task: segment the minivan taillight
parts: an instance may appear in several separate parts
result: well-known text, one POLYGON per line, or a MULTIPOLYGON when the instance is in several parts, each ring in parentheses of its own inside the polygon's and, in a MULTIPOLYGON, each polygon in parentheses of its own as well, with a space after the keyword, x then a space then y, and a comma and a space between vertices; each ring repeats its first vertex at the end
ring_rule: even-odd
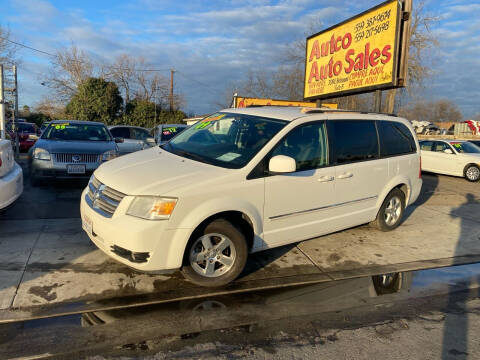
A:
POLYGON ((421 166, 422 165, 421 156, 419 158, 419 179, 423 178, 422 177, 422 173, 421 166))

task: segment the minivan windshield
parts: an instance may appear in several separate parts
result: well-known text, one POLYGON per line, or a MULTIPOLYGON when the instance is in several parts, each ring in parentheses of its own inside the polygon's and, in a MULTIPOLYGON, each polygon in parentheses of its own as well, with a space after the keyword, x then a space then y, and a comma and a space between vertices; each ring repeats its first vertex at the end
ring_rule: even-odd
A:
POLYGON ((107 129, 104 125, 96 124, 74 123, 64 122, 66 123, 54 123, 50 124, 41 137, 42 139, 66 141, 111 141, 112 139, 107 129))
POLYGON ((450 144, 454 147, 457 152, 462 153, 480 153, 480 147, 477 146, 469 142, 450 142, 450 144))
POLYGON ((243 114, 225 113, 216 113, 196 123, 176 136, 169 142, 161 147, 165 150, 184 157, 222 167, 229 168, 240 168, 246 165, 262 147, 286 125, 286 121, 278 120, 243 114))

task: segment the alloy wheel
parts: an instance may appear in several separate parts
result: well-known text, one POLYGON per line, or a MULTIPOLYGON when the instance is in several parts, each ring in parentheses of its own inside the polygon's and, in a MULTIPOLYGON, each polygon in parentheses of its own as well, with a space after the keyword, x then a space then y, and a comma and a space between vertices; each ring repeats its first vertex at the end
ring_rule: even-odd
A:
POLYGON ((385 222, 388 226, 392 226, 395 225, 400 218, 402 211, 402 204, 400 199, 396 196, 393 196, 388 203, 387 207, 385 209, 385 222))
POLYGON ((201 236, 196 240, 191 248, 189 256, 190 264, 194 271, 200 275, 211 278, 218 277, 225 274, 231 269, 235 262, 236 258, 236 251, 233 243, 226 235, 215 233, 211 233, 201 236))

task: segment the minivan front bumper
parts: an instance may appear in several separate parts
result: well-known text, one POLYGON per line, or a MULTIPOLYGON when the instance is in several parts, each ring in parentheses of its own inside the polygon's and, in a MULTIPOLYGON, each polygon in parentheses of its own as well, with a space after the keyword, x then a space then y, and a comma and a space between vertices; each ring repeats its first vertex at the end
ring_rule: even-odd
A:
POLYGON ((137 218, 126 214, 127 209, 134 197, 130 196, 123 198, 112 217, 108 218, 99 213, 89 206, 86 199, 88 187, 82 193, 80 206, 83 228, 93 243, 107 255, 119 262, 141 271, 161 271, 178 269, 182 265, 184 249, 192 230, 184 228, 178 229, 169 229, 167 220, 154 221, 137 218))

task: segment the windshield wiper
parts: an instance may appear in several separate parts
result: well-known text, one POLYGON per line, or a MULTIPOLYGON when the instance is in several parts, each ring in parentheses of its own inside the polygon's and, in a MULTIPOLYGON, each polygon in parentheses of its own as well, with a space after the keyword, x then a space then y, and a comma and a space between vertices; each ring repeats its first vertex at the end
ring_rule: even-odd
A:
POLYGON ((199 155, 182 150, 176 149, 172 149, 174 154, 176 154, 190 159, 199 161, 200 162, 207 163, 211 164, 206 159, 199 155))

